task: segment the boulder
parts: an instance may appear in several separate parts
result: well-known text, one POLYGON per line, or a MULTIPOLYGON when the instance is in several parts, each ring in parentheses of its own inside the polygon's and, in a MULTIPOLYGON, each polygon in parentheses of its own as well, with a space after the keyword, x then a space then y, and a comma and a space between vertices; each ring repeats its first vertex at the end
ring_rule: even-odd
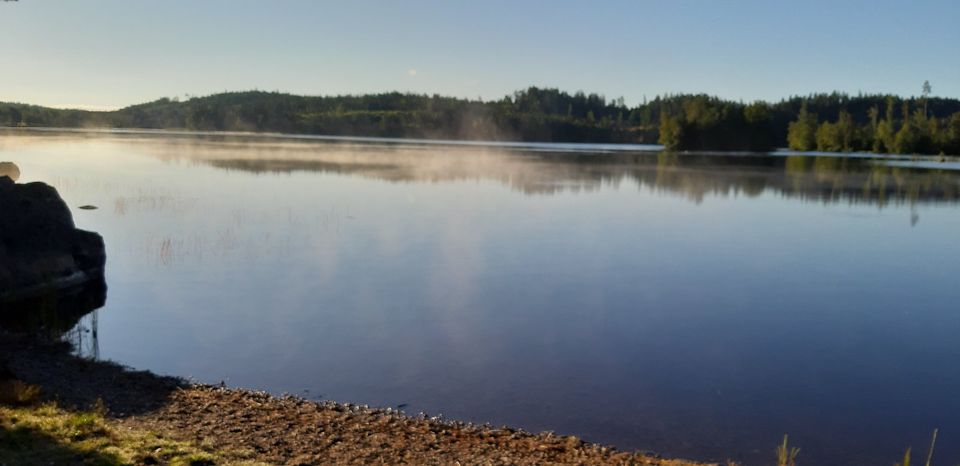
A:
MULTIPOLYGON (((99 234, 76 229, 70 210, 54 188, 42 183, 16 184, 10 176, 0 176, 0 309, 11 307, 10 303, 49 295, 53 291, 75 288, 89 282, 102 282, 106 258, 103 239, 99 234)), ((6 173, 14 173, 8 168, 6 173)))

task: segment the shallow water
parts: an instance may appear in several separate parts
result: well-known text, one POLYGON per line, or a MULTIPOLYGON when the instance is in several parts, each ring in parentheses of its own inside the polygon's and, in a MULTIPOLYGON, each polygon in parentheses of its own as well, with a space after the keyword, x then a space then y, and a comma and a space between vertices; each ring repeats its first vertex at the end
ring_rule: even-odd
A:
POLYGON ((748 465, 773 463, 773 448, 787 432, 806 464, 893 464, 909 445, 922 452, 934 427, 941 428, 936 458, 960 462, 960 289, 959 285, 960 177, 951 164, 795 155, 677 155, 576 146, 493 147, 178 135, 51 133, 0 131, 0 161, 13 160, 21 170, 20 182, 42 181, 55 185, 74 210, 77 226, 103 234, 108 250, 108 303, 72 332, 86 352, 135 367, 211 382, 444 415, 451 418, 578 435, 592 441, 698 459, 736 459, 748 465), (85 330, 96 324, 96 341, 85 330))

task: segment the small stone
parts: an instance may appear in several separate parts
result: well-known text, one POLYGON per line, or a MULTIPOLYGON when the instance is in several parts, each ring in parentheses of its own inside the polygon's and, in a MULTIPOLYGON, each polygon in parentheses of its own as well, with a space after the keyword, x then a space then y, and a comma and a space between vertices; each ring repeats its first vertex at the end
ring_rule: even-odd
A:
POLYGON ((11 181, 16 182, 19 178, 21 173, 18 166, 11 162, 0 162, 0 177, 5 177, 10 178, 11 181))

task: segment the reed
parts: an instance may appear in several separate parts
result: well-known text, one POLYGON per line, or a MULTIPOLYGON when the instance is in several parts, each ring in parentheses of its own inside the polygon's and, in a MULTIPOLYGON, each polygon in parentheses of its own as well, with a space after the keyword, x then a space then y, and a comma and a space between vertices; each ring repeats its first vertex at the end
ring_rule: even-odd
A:
POLYGON ((781 445, 777 447, 776 452, 778 461, 777 466, 796 466, 796 459, 801 449, 793 447, 789 447, 788 442, 788 435, 785 434, 781 445))
POLYGON ((927 460, 925 464, 927 466, 931 466, 932 459, 937 438, 938 432, 938 428, 935 428, 933 432, 930 447, 928 453, 927 460))
MULTIPOLYGON (((926 461, 925 466, 931 466, 935 447, 938 435, 938 428, 935 428, 932 433, 932 437, 928 452, 926 461)), ((910 466, 911 462, 911 452, 912 448, 908 447, 905 452, 904 457, 901 463, 896 463, 895 466, 910 466)))

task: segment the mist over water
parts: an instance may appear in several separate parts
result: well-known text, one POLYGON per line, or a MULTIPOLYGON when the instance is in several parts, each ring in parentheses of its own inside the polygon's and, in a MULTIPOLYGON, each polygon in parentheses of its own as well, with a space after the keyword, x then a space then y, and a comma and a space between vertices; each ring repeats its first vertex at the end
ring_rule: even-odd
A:
POLYGON ((957 241, 960 175, 952 165, 924 161, 779 155, 671 154, 579 146, 495 147, 188 136, 0 132, 0 160, 16 162, 22 182, 43 181, 56 187, 70 206, 95 205, 97 210, 73 210, 77 226, 103 234, 108 250, 106 305, 97 312, 98 355, 141 369, 275 392, 444 414, 448 418, 555 431, 625 448, 654 450, 665 455, 767 464, 784 432, 801 448, 804 464, 889 464, 909 445, 920 450, 935 427, 942 429, 936 454, 945 461, 960 458, 960 393, 957 241))

